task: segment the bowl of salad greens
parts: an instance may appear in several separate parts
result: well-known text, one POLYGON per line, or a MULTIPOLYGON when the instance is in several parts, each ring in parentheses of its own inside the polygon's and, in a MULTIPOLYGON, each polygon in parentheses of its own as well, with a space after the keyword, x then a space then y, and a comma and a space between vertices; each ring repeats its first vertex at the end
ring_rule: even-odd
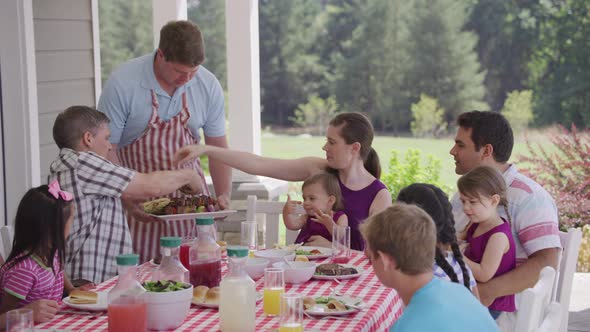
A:
POLYGON ((168 280, 161 280, 159 281, 145 281, 142 285, 146 290, 144 296, 147 307, 148 329, 153 330, 172 330, 180 326, 188 314, 193 294, 193 287, 191 284, 168 280))

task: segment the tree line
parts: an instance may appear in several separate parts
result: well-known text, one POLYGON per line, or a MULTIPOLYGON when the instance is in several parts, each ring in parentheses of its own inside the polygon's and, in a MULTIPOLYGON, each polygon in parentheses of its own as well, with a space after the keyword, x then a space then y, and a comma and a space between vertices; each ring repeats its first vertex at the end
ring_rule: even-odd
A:
MULTIPOLYGON (((330 102, 330 112, 336 104, 339 111, 359 111, 369 115, 378 130, 390 132, 409 132, 412 126, 413 117, 412 108, 425 98, 434 99, 444 122, 452 123, 459 113, 473 109, 499 111, 504 108, 508 95, 528 96, 533 116, 533 125, 542 126, 558 123, 568 126, 573 123, 582 128, 590 127, 590 0, 523 0, 519 1, 467 0, 259 0, 260 61, 262 118, 265 125, 291 126, 311 102, 318 106, 318 98, 330 102)), ((151 24, 151 2, 142 0, 100 0, 101 55, 104 79, 119 64, 130 58, 152 51, 151 24)), ((189 0, 188 18, 197 23, 203 31, 207 57, 204 65, 214 73, 226 88, 224 0, 189 0)), ((511 109, 518 111, 517 103, 511 102, 511 109)))

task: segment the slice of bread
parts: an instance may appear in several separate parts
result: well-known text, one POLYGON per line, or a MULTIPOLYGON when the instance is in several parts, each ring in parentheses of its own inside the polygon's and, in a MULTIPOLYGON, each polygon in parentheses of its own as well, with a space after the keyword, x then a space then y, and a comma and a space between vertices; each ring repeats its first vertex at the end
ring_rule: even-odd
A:
POLYGON ((220 297, 219 290, 220 290, 219 287, 211 287, 207 292, 205 298, 205 303, 212 304, 219 304, 219 295, 220 297))
POLYGON ((69 301, 74 304, 94 304, 98 303, 98 294, 95 292, 75 289, 71 292, 70 293, 70 297, 69 301))
POLYGON ((209 290, 209 287, 203 285, 199 285, 193 289, 193 300, 196 302, 204 302, 205 300, 205 296, 209 290))

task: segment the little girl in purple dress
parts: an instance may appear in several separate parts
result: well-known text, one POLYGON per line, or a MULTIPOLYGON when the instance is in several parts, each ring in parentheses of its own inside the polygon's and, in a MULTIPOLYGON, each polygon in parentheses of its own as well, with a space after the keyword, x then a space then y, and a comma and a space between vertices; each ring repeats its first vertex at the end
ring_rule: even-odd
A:
MULTIPOLYGON (((466 228, 465 238, 468 244, 464 252, 465 260, 473 272, 475 279, 479 282, 484 282, 513 270, 516 266, 515 244, 511 230, 510 219, 507 208, 506 184, 501 174, 493 168, 484 166, 476 168, 463 176, 458 181, 458 187, 464 212, 471 221, 466 228), (499 205, 504 207, 509 220, 507 221, 499 216, 497 209, 499 205)), ((495 319, 503 312, 515 312, 515 299, 513 294, 497 298, 489 307, 491 315, 495 319)))
POLYGON ((283 219, 287 229, 300 231, 295 243, 307 243, 312 236, 321 236, 332 242, 332 232, 334 225, 344 226, 348 226, 348 217, 340 210, 343 208, 340 188, 338 180, 334 174, 326 173, 319 173, 305 180, 302 187, 303 197, 303 202, 290 200, 290 196, 283 209, 283 219), (306 214, 302 215, 295 215, 294 212, 298 204, 302 204, 306 214))

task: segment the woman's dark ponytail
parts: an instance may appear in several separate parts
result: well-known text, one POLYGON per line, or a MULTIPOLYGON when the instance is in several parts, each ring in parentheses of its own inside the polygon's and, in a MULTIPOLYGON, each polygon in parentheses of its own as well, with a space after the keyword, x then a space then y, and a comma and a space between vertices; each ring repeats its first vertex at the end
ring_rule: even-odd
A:
POLYGON ((367 171, 375 177, 375 178, 380 179, 381 171, 380 159, 376 151, 371 147, 367 156, 364 162, 364 166, 367 171))

